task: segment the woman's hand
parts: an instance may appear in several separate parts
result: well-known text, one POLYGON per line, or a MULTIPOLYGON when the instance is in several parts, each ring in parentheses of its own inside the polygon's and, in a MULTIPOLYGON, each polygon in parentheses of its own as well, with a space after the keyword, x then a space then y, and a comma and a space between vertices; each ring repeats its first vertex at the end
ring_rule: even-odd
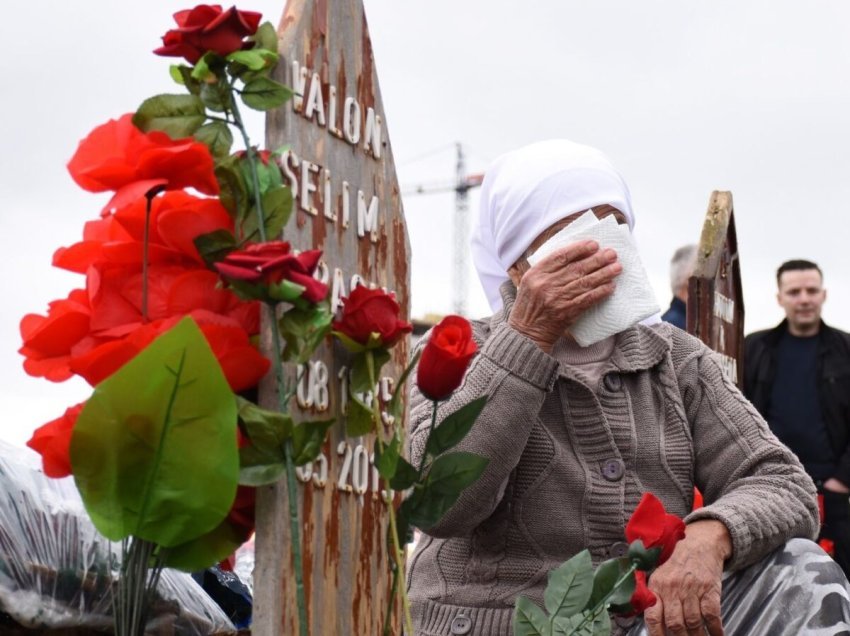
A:
POLYGON ((555 343, 586 310, 614 292, 614 278, 622 272, 622 265, 618 262, 616 253, 611 249, 600 250, 597 242, 587 240, 573 243, 552 253, 534 266, 521 274, 516 300, 509 320, 511 326, 534 341, 541 349, 549 353, 555 343))
POLYGON ((703 636, 706 632, 712 636, 723 636, 721 617, 721 580, 724 561, 731 556, 731 540, 727 529, 721 522, 714 520, 703 520, 687 525, 685 538, 677 544, 671 558, 651 575, 648 586, 657 596, 658 602, 644 613, 644 618, 650 636, 663 636, 667 633, 675 635, 703 636))

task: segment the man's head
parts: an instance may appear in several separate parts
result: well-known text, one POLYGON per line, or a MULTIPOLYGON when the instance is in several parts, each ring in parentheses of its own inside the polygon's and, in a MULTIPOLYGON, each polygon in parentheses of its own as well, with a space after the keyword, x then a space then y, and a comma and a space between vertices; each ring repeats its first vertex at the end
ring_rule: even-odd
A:
POLYGON ((689 244, 681 247, 676 250, 671 260, 670 267, 670 274, 671 290, 674 296, 687 303, 688 289, 688 280, 693 274, 696 265, 697 255, 697 245, 693 244, 689 244))
POLYGON ((777 300, 785 312, 790 334, 798 336, 813 336, 819 332, 822 306, 826 298, 826 291, 823 286, 822 272, 816 264, 810 261, 798 259, 784 262, 777 271, 777 283, 778 287, 777 300))

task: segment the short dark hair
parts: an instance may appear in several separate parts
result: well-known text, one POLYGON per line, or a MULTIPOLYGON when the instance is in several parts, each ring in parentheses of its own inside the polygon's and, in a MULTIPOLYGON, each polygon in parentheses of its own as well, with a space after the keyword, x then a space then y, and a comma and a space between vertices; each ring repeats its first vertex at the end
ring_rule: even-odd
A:
POLYGON ((795 259, 784 262, 778 269, 776 276, 778 286, 780 282, 781 276, 784 272, 790 271, 816 270, 823 280, 823 274, 817 263, 802 259, 795 259))

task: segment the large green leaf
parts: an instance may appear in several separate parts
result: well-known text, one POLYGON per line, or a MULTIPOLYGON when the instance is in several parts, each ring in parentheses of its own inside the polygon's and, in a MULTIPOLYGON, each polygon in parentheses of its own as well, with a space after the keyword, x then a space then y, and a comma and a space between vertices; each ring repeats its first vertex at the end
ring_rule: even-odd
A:
MULTIPOLYGON (((291 214, 293 201, 291 189, 286 186, 271 186, 262 196, 262 202, 265 234, 268 240, 274 240, 279 237, 291 214)), ((259 216, 254 205, 252 205, 250 211, 242 220, 241 227, 244 236, 249 237, 254 234, 258 234, 259 216)))
POLYGON ((252 38, 256 42, 256 46, 262 49, 274 51, 278 51, 278 40, 276 28, 272 24, 271 22, 263 22, 260 26, 252 38))
POLYGON ((373 413, 369 407, 360 401, 360 399, 352 395, 348 401, 346 415, 346 435, 350 437, 356 437, 368 434, 374 430, 373 413))
MULTIPOLYGON (((239 158, 232 155, 221 160, 216 164, 214 172, 220 187, 220 200, 234 219, 242 219, 251 209, 247 186, 239 166, 239 158)), ((245 236, 241 235, 238 237, 241 241, 245 236)))
POLYGON ((242 100, 247 106, 253 109, 261 111, 265 111, 280 107, 284 104, 292 97, 294 93, 290 88, 271 79, 266 77, 258 77, 245 84, 241 94, 242 100))
POLYGON ((390 485, 394 490, 401 491, 408 489, 416 482, 419 476, 418 470, 413 466, 403 457, 398 457, 394 474, 390 480, 390 485))
POLYGON ((549 573, 549 581, 544 593, 544 598, 546 609, 550 614, 562 617, 570 617, 582 611, 586 606, 591 596, 593 585, 593 569, 589 550, 583 550, 554 570, 549 573))
POLYGON ((514 627, 514 636, 549 636, 551 632, 548 625, 548 620, 544 612, 528 598, 520 596, 516 601, 513 619, 514 627))
POLYGON ((232 110, 232 96, 229 88, 226 83, 218 82, 210 83, 202 82, 200 88, 199 97, 206 108, 214 112, 221 113, 232 110))
POLYGON ((426 487, 433 492, 440 495, 458 495, 467 487, 476 481, 489 463, 489 459, 467 452, 455 452, 440 456, 433 463, 427 477, 426 487))
POLYGON ((164 566, 173 568, 188 572, 197 572, 205 569, 221 561, 233 553, 243 542, 244 537, 225 519, 213 530, 189 542, 165 550, 164 566))
POLYGON ((294 424, 290 415, 265 409, 239 396, 237 399, 239 420, 245 433, 251 441, 251 445, 242 449, 242 466, 259 464, 263 458, 278 461, 283 460, 283 444, 292 436, 294 424))
MULTIPOLYGON (((626 572, 630 566, 628 557, 606 560, 598 566, 594 574, 592 594, 588 602, 588 607, 594 607, 599 603, 613 590, 616 583, 626 572)), ((635 588, 635 581, 634 576, 629 576, 616 590, 607 602, 613 605, 621 605, 629 602, 635 588)))
POLYGON ((146 99, 139 107, 133 118, 133 122, 137 127, 146 132, 154 130, 162 131, 175 139, 190 137, 202 126, 206 119, 204 105, 200 98, 194 95, 183 95, 163 94, 146 99))
POLYGON ((199 253, 207 265, 211 266, 216 262, 223 260, 227 254, 237 248, 235 237, 227 229, 220 229, 196 237, 193 242, 199 253))
POLYGON ((466 435, 470 430, 487 401, 487 396, 482 396, 465 405, 445 418, 431 433, 426 444, 426 452, 434 456, 439 455, 457 445, 466 435))
POLYGON ((228 155, 233 142, 233 137, 228 125, 220 121, 213 121, 202 126, 194 132, 194 138, 205 144, 209 147, 211 154, 215 157, 223 157, 228 155))
POLYGON ((192 319, 186 317, 97 387, 78 418, 71 441, 70 453, 74 476, 86 508, 98 530, 110 540, 119 540, 131 535, 168 547, 185 543, 215 528, 227 515, 235 496, 239 467, 236 439, 236 400, 201 331, 192 319))

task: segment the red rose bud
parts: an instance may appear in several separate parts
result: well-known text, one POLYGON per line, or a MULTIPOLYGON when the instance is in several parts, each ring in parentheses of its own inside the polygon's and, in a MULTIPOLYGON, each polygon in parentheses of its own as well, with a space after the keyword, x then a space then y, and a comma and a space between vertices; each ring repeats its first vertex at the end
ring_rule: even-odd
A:
POLYGON ((237 10, 234 6, 223 12, 220 5, 199 5, 192 9, 176 12, 173 17, 179 28, 169 30, 163 37, 163 46, 153 51, 158 55, 174 57, 182 57, 193 66, 208 51, 224 56, 252 45, 243 39, 256 33, 262 16, 256 12, 237 10))
POLYGON ((446 317, 435 327, 423 351, 417 370, 417 383, 421 392, 431 400, 442 400, 448 397, 461 383, 470 360, 478 349, 472 337, 471 323, 459 316, 451 315, 446 317))
POLYGON ((281 240, 249 245, 244 249, 231 252, 221 261, 213 264, 223 278, 233 281, 240 281, 252 284, 275 285, 286 280, 305 288, 301 297, 312 303, 318 303, 326 297, 328 289, 325 284, 315 279, 313 275, 321 257, 321 250, 312 250, 303 252, 296 256, 291 253, 289 243, 281 240))
POLYGON ((630 604, 633 611, 626 616, 632 616, 642 614, 656 603, 657 599, 654 593, 648 589, 646 581, 646 572, 638 570, 634 572, 635 578, 635 590, 630 599, 630 604))
POLYGON ((62 416, 39 427, 33 434, 27 445, 41 455, 44 473, 49 477, 56 478, 61 478, 72 474, 69 452, 72 433, 76 421, 85 404, 81 403, 67 409, 62 416))
POLYGON ((370 289, 358 284, 347 298, 342 299, 344 303, 341 320, 333 322, 333 329, 341 333, 362 346, 370 346, 370 334, 378 334, 380 347, 390 348, 407 333, 412 332, 412 324, 399 319, 400 308, 393 295, 378 289, 370 289))
POLYGON ((650 549, 661 546, 661 552, 657 565, 663 564, 672 554, 677 542, 685 537, 685 524, 679 517, 666 513, 662 503, 651 493, 647 492, 643 496, 637 507, 626 525, 625 532, 628 543, 641 540, 645 548, 650 549))

